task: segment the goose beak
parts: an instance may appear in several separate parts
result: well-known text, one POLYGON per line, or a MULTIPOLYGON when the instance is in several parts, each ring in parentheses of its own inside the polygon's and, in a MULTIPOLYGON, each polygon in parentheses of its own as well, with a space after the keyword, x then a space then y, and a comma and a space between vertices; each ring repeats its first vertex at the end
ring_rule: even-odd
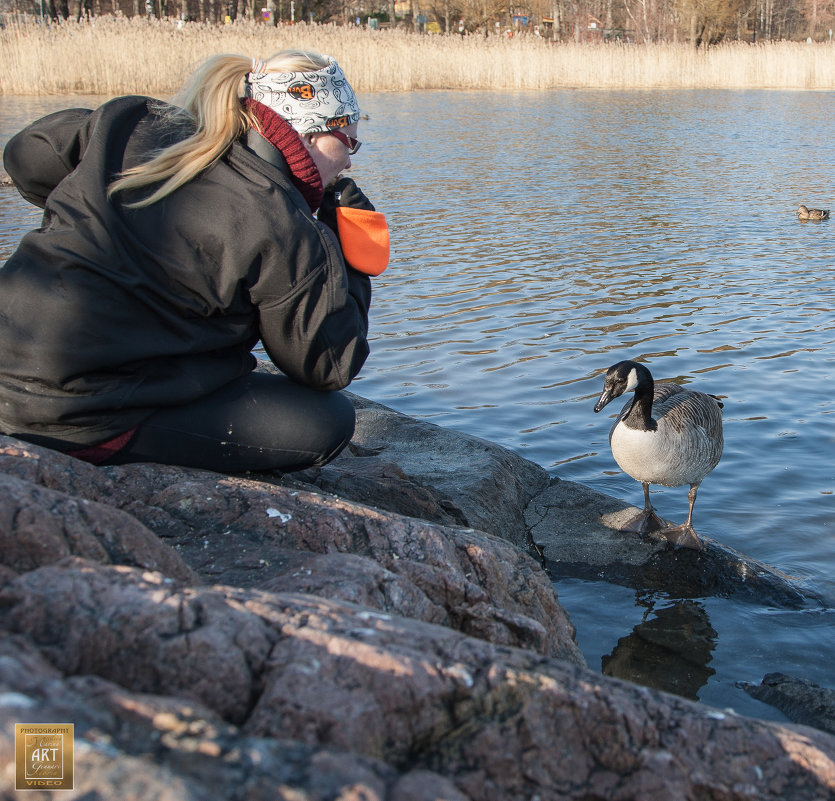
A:
POLYGON ((597 413, 601 411, 607 404, 613 400, 615 396, 614 396, 607 387, 603 392, 594 407, 594 412, 597 413))

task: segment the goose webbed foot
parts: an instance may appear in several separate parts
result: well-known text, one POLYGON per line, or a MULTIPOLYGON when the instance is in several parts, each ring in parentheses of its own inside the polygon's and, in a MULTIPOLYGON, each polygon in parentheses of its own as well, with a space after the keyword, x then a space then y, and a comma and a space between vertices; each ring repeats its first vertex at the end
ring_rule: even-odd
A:
POLYGON ((702 544, 691 525, 687 523, 677 526, 669 526, 659 531, 662 536, 676 547, 681 548, 687 548, 695 550, 702 550, 702 544))
POLYGON ((669 524, 657 515, 654 509, 650 507, 646 509, 620 527, 620 532, 630 532, 642 534, 647 534, 663 530, 669 528, 669 524))
POLYGON ((647 534, 670 527, 669 523, 658 516, 653 507, 650 500, 650 488, 648 482, 642 482, 642 486, 644 498, 644 508, 639 514, 625 523, 620 529, 621 532, 632 532, 642 534, 647 534))
POLYGON ((670 526, 661 532, 662 536, 676 547, 688 548, 698 550, 702 550, 702 544, 695 532, 692 526, 693 509, 697 495, 698 488, 698 484, 691 486, 688 493, 689 507, 688 516, 685 522, 678 526, 670 526))

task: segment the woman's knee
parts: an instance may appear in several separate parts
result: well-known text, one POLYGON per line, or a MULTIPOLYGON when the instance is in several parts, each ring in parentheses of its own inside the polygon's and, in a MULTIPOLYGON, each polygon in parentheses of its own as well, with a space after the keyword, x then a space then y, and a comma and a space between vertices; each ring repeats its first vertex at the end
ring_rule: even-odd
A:
POLYGON ((354 406, 348 397, 342 392, 328 393, 328 410, 326 414, 319 416, 319 424, 322 428, 322 442, 325 447, 319 448, 323 456, 312 466, 321 466, 335 459, 347 445, 354 434, 356 422, 356 414, 354 406))

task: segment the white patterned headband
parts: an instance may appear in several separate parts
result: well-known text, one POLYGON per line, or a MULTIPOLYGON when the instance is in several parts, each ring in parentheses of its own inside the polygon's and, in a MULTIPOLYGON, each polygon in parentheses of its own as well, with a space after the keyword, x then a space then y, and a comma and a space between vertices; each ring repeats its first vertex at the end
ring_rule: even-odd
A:
POLYGON ((329 65, 317 71, 305 72, 265 72, 264 62, 253 59, 252 71, 246 75, 245 95, 271 108, 282 117, 300 134, 323 132, 350 125, 359 119, 360 112, 355 95, 342 70, 332 57, 326 56, 329 65))

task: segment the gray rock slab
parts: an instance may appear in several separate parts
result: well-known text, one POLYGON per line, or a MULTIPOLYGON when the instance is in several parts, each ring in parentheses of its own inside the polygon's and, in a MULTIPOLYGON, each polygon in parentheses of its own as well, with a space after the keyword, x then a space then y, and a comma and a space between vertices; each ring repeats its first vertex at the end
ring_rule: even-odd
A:
POLYGON ((820 599, 777 570, 707 537, 702 537, 702 551, 675 547, 662 538, 621 532, 617 529, 639 511, 636 507, 577 483, 553 479, 548 487, 533 498, 525 512, 525 519, 532 540, 542 551, 548 571, 554 578, 571 577, 605 581, 648 590, 663 590, 675 597, 730 597, 795 609, 810 603, 819 603, 820 599))
MULTIPOLYGON (((402 494, 407 493, 412 506, 425 519, 477 529, 500 537, 522 548, 528 546, 528 535, 523 512, 531 499, 548 485, 549 476, 544 468, 492 442, 410 417, 386 406, 346 391, 354 406, 357 414, 356 429, 349 447, 335 460, 320 471, 305 471, 291 476, 347 498, 401 514, 410 512, 404 507, 402 494), (423 490, 434 496, 434 504, 427 503, 423 490)), ((261 360, 258 370, 275 373, 277 368, 261 360)))
POLYGON ((351 394, 357 413, 357 423, 352 445, 362 453, 373 454, 396 464, 411 481, 432 491, 445 509, 463 524, 501 537, 521 547, 527 547, 527 529, 524 518, 524 509, 532 498, 549 484, 548 472, 540 466, 486 440, 409 417, 382 405, 351 394))
MULTIPOLYGON (((488 532, 525 549, 528 541, 523 511, 533 496, 548 486, 548 473, 544 468, 492 442, 419 420, 357 395, 347 393, 357 410, 357 426, 349 448, 322 473, 325 479, 336 472, 355 473, 362 469, 361 462, 370 460, 396 465, 408 483, 431 493, 447 517, 446 521, 488 532)), ((338 492, 361 502, 369 502, 369 498, 359 497, 344 481, 338 492)), ((370 502, 382 505, 391 503, 391 491, 386 491, 370 502)))

